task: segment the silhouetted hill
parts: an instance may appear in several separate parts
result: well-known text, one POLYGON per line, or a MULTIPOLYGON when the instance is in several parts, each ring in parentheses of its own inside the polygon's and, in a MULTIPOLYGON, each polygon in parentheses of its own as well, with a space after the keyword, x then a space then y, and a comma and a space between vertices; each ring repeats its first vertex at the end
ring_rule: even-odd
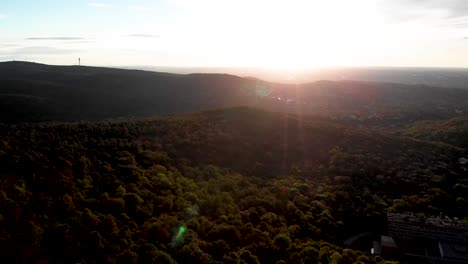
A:
POLYGON ((245 78, 224 74, 193 74, 183 75, 133 70, 77 66, 54 66, 23 62, 0 62, 0 122, 9 123, 21 122, 91 120, 139 117, 190 112, 238 106, 253 106, 270 110, 321 115, 361 123, 394 124, 419 120, 449 118, 463 115, 468 112, 468 91, 460 89, 437 88, 420 85, 410 85, 348 81, 322 81, 300 85, 271 83, 251 78, 245 78))
POLYGON ((449 88, 455 88, 468 89, 468 70, 467 68, 405 67, 338 67, 318 69, 307 69, 294 71, 252 68, 206 67, 173 67, 129 66, 123 66, 118 68, 139 69, 153 71, 159 71, 179 73, 190 73, 194 72, 207 73, 227 73, 242 76, 254 76, 261 79, 273 82, 300 83, 305 83, 323 80, 341 81, 346 80, 377 82, 388 82, 413 85, 422 85, 449 88))
POLYGON ((212 75, 203 75, 197 74, 185 75, 105 68, 72 66, 52 66, 19 62, 0 63, 0 84, 1 104, 2 108, 8 107, 8 111, 2 111, 0 120, 9 121, 32 121, 98 119, 128 117, 136 117, 185 112, 216 108, 249 104, 251 99, 242 88, 248 87, 250 81, 233 76, 220 74, 212 75), (31 102, 30 96, 42 99, 31 102))

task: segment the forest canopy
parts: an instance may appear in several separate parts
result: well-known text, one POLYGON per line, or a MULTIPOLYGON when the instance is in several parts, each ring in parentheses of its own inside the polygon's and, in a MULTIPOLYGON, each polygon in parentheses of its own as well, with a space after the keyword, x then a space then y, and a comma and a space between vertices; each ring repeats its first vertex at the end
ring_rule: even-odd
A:
POLYGON ((352 236, 364 232, 376 232, 383 229, 387 212, 412 212, 425 216, 437 215, 441 212, 467 220, 468 178, 459 159, 467 156, 466 149, 439 142, 421 140, 368 128, 361 129, 323 118, 273 112, 247 108, 233 108, 224 110, 131 121, 109 121, 61 124, 41 123, 0 127, 0 253, 3 258, 15 259, 17 263, 37 263, 44 260, 53 263, 324 263, 389 263, 366 252, 345 248, 343 241, 352 236))

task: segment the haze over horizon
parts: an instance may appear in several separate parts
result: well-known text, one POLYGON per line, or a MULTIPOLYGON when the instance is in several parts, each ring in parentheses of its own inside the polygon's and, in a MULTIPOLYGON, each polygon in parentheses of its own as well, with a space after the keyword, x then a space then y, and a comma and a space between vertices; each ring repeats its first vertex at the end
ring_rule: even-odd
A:
POLYGON ((19 0, 0 4, 0 26, 4 29, 0 41, 0 61, 21 60, 52 64, 76 64, 79 56, 85 65, 117 66, 128 65, 179 67, 246 67, 287 70, 293 71, 338 66, 446 67, 468 67, 468 36, 465 31, 468 26, 468 3, 462 0, 440 1, 397 0, 392 2, 380 0, 344 1, 339 0, 323 1, 294 0, 290 1, 246 1, 209 0, 193 1, 186 0, 136 1, 122 0, 82 1, 66 2, 54 0, 39 1, 19 0))

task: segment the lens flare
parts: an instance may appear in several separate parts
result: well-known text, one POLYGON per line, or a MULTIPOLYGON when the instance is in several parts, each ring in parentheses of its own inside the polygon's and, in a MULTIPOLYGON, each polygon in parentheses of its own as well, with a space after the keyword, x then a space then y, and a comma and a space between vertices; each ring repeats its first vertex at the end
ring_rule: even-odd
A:
POLYGON ((183 244, 184 240, 184 234, 186 233, 187 229, 188 228, 184 225, 181 225, 177 230, 176 234, 173 237, 171 244, 172 247, 175 247, 180 245, 183 244))

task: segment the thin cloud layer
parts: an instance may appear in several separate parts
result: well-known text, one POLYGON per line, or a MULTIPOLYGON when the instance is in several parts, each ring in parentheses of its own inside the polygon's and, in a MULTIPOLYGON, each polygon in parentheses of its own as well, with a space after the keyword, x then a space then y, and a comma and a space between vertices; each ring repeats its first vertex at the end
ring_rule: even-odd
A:
POLYGON ((83 41, 65 41, 60 43, 69 44, 76 44, 91 43, 95 43, 95 41, 85 40, 81 40, 83 41))
POLYGON ((438 0, 394 0, 382 2, 382 4, 392 8, 394 12, 393 11, 393 15, 402 19, 414 19, 432 15, 436 13, 442 17, 452 19, 457 18, 468 17, 468 1, 464 0, 446 0, 442 1, 438 0))
POLYGON ((17 49, 14 53, 26 55, 58 55, 71 54, 81 51, 79 50, 65 49, 52 47, 44 46, 35 46, 31 47, 28 47, 17 49))
POLYGON ((77 37, 32 37, 28 38, 25 39, 29 40, 84 40, 87 38, 77 37))
POLYGON ((17 47, 21 45, 18 44, 0 44, 1 47, 17 47))
POLYGON ((428 0, 424 1, 418 0, 412 0, 415 4, 419 4, 419 7, 423 8, 425 7, 435 9, 443 10, 447 13, 447 17, 466 17, 468 14, 468 1, 464 0, 446 0, 442 1, 438 0, 428 0))

